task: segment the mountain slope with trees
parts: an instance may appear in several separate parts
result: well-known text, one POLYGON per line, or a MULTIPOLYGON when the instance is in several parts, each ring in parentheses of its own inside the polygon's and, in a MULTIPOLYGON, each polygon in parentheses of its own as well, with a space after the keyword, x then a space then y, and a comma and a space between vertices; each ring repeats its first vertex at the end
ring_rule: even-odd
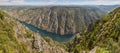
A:
POLYGON ((107 52, 110 53, 119 53, 120 51, 120 7, 111 12, 106 16, 102 18, 95 23, 96 24, 91 24, 89 27, 89 28, 82 32, 76 35, 76 37, 73 41, 69 43, 68 47, 71 49, 67 50, 71 52, 75 52, 79 53, 80 51, 84 51, 84 50, 88 51, 96 47, 97 47, 96 52, 97 53, 107 52))

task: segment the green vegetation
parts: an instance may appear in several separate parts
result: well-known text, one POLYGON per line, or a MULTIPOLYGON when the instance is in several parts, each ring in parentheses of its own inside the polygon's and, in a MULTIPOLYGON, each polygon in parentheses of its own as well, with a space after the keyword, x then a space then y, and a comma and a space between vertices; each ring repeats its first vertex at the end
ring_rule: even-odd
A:
POLYGON ((109 51, 105 48, 97 48, 96 53, 110 53, 110 51, 109 51))
POLYGON ((66 50, 68 49, 64 44, 66 43, 62 42, 64 43, 60 42, 62 43, 55 41, 54 41, 49 37, 44 37, 44 40, 51 46, 55 46, 55 45, 60 47, 66 50))
POLYGON ((14 25, 12 21, 8 20, 9 17, 5 16, 8 14, 3 13, 5 12, 0 11, 0 53, 28 53, 26 46, 23 44, 18 42, 18 41, 14 35, 13 25, 14 27, 14 25), (6 19, 6 17, 7 17, 7 18, 6 19))
POLYGON ((7 14, 3 12, 0 11, 0 53, 42 53, 47 50, 49 52, 53 53, 53 51, 56 51, 60 48, 62 48, 64 51, 64 48, 62 47, 66 47, 65 46, 61 47, 62 45, 58 43, 53 41, 53 40, 48 37, 47 37, 43 39, 42 38, 42 37, 37 36, 38 35, 27 28, 25 27, 16 20, 12 19, 12 17, 7 16, 7 14), (54 49, 54 48, 53 49, 52 51, 51 48, 57 46, 58 47, 54 49), (33 36, 35 36, 39 37, 34 39, 33 36), (45 49, 41 50, 43 49, 41 48, 47 48, 45 49), (42 45, 44 44, 45 46, 42 45), (35 44, 35 48, 34 46, 35 44))
POLYGON ((86 51, 88 51, 96 47, 96 46, 99 47, 97 51, 95 52, 100 53, 105 53, 103 52, 113 53, 119 53, 120 51, 120 8, 115 9, 113 12, 112 12, 108 14, 108 15, 103 18, 99 20, 95 24, 91 24, 88 29, 79 34, 80 37, 78 39, 77 35, 76 38, 71 42, 67 45, 69 49, 67 50, 70 52, 74 52, 78 53, 85 50, 86 51))
POLYGON ((26 30, 24 31, 27 33, 23 33, 25 38, 32 38, 32 33, 33 35, 32 31, 26 30))
MULTIPOLYGON (((119 53, 120 51, 120 8, 118 8, 116 9, 103 18, 99 19, 96 23, 90 25, 90 27, 89 25, 87 29, 80 33, 76 35, 75 39, 71 41, 67 44, 55 42, 53 40, 48 37, 46 37, 44 38, 47 43, 49 43, 46 45, 54 46, 58 46, 65 49, 66 50, 72 53, 79 53, 83 51, 89 52, 91 49, 96 48, 96 53, 119 53)), ((26 50, 31 47, 27 47, 27 44, 29 44, 29 40, 27 43, 27 40, 25 45, 25 43, 21 43, 20 40, 24 40, 27 39, 32 38, 33 33, 32 32, 32 31, 27 30, 23 30, 22 33, 20 29, 19 33, 20 32, 18 39, 15 35, 16 30, 15 32, 13 29, 14 25, 15 27, 14 21, 9 21, 11 20, 7 18, 9 18, 7 14, 1 11, 0 12, 0 53, 30 53, 30 51, 26 50), (25 39, 22 39, 23 38, 25 39)), ((75 12, 69 15, 75 15, 76 20, 75 18, 74 22, 72 17, 74 17, 74 16, 70 16, 66 14, 70 12, 63 11, 63 13, 61 10, 58 14, 63 16, 63 18, 66 17, 67 21, 66 23, 65 23, 69 30, 70 26, 73 27, 78 28, 78 32, 80 28, 81 29, 84 25, 88 25, 90 24, 84 23, 84 21, 79 24, 79 20, 78 19, 79 19, 81 20, 82 18, 81 19, 79 17, 82 15, 79 13, 75 13, 76 11, 73 11, 75 12), (75 23, 75 25, 80 24, 77 26, 73 26, 75 23), (64 16, 64 12, 65 14, 67 16, 64 16), (83 25, 79 25, 81 24, 83 23, 83 25), (80 15, 76 15, 79 14, 80 14, 80 15), (67 18, 68 17, 70 18, 67 18)), ((94 14, 93 14, 86 10, 88 14, 89 13, 91 14, 86 15, 86 12, 85 15, 83 17, 88 17, 86 16, 93 17, 91 16, 97 14, 96 13, 102 15, 99 11, 98 13, 97 10, 93 10, 97 12, 94 14)), ((84 18, 83 20, 89 21, 91 19, 87 18, 84 18)), ((28 12, 27 12, 23 17, 25 16, 26 18, 26 14, 30 14, 32 11, 28 12)), ((92 21, 96 20, 97 19, 98 19, 96 15, 92 21)), ((63 25, 63 23, 59 23, 58 25, 63 25)), ((81 10, 80 12, 86 11, 83 8, 83 11, 81 10)), ((33 12, 33 16, 34 14, 35 13, 37 12, 33 12)), ((39 9, 37 10, 38 12, 39 14, 39 9)), ((30 21, 33 20, 32 18, 30 21)), ((66 7, 65 10, 67 10, 66 7)), ((76 10, 78 8, 74 9, 76 10)), ((53 14, 52 12, 51 16, 53 14)), ((34 15, 37 16, 37 15, 38 14, 34 15)), ((60 20, 62 19, 57 20, 60 21, 60 20)), ((38 22, 35 23, 38 24, 38 22)), ((100 17, 102 16, 97 16, 100 17)), ((53 49, 51 52, 52 53, 53 49)), ((47 11, 46 13, 48 13, 47 11)), ((60 17, 59 15, 58 17, 60 17)), ((40 53, 42 53, 41 51, 40 53)), ((72 10, 71 11, 72 13, 72 10)), ((66 29, 67 31, 67 28, 66 29)))

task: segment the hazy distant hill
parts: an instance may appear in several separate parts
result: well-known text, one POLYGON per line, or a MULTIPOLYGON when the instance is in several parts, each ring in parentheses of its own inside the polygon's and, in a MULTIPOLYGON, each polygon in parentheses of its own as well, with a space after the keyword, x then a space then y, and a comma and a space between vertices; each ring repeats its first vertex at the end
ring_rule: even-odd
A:
POLYGON ((110 12, 115 9, 119 7, 120 7, 120 5, 97 5, 99 6, 95 6, 102 10, 109 13, 110 12))
POLYGON ((105 12, 104 12, 98 8, 94 7, 90 7, 84 6, 86 7, 82 6, 78 7, 60 6, 56 6, 52 7, 33 7, 35 8, 31 7, 8 7, 8 9, 6 8, 9 13, 10 14, 16 18, 22 21, 24 21, 38 27, 38 28, 54 33, 63 35, 66 34, 73 34, 77 32, 79 32, 83 30, 88 27, 88 26, 90 23, 94 23, 98 18, 100 18, 105 15, 105 12))

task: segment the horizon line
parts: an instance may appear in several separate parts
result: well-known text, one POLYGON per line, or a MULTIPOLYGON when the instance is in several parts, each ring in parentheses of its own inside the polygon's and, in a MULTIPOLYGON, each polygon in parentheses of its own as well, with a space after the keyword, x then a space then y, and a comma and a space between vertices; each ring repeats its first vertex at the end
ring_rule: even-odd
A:
POLYGON ((48 5, 22 5, 24 4, 12 5, 13 4, 9 5, 1 5, 0 3, 0 6, 85 6, 83 5, 92 6, 100 5, 98 6, 103 5, 109 5, 107 6, 112 5, 120 5, 120 4, 86 4, 76 5, 72 4, 66 5, 62 4, 64 5, 58 5, 60 4, 56 5, 52 5, 54 4, 48 5))

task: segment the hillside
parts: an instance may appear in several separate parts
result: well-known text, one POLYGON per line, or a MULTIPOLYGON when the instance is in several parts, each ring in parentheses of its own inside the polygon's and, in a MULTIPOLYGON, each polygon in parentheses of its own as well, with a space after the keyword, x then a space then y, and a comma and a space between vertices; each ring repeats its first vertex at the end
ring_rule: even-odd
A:
POLYGON ((56 6, 52 7, 12 7, 14 8, 10 7, 12 8, 9 7, 6 11, 10 13, 8 14, 10 14, 16 18, 22 21, 24 21, 33 25, 43 30, 47 30, 46 31, 54 33, 63 35, 66 34, 74 34, 74 33, 83 31, 84 29, 88 27, 89 24, 93 23, 99 18, 105 15, 105 12, 104 12, 97 8, 93 7, 82 7, 84 6, 76 7, 71 7, 59 6, 56 6))
MULTIPOLYGON (((119 53, 120 51, 120 20, 120 7, 114 10, 107 15, 102 18, 99 17, 102 17, 104 13, 101 10, 89 7, 51 7, 33 8, 23 7, 25 8, 16 7, 15 8, 11 8, 3 11, 6 11, 4 12, 2 11, 0 11, 0 53, 119 53), (51 36, 54 35, 53 39, 54 38, 59 39, 59 37, 63 37, 58 35, 58 38, 55 33, 59 34, 71 34, 75 35, 73 33, 77 32, 74 39, 70 40, 67 42, 58 42, 54 41, 48 36, 43 37, 45 34, 42 32, 43 34, 38 33, 40 32, 38 28, 43 29, 42 31, 44 31, 45 30, 50 32, 46 32, 51 36), (22 22, 23 20, 24 22, 23 24, 22 22), (21 23, 20 21, 17 20, 21 20, 21 23), (33 25, 35 28, 32 27, 33 25), (30 27, 33 29, 28 28, 30 27), (52 32, 53 34, 49 33, 52 32), (16 19, 13 18, 15 17, 16 19), (102 12, 103 14, 101 14, 102 12), (9 14, 11 15, 8 15, 9 14), (29 24, 29 27, 28 26, 29 24)), ((64 39, 69 37, 69 35, 68 36, 64 36, 63 41, 65 41, 64 39)))
POLYGON ((69 43, 68 47, 71 48, 67 51, 78 53, 82 51, 88 51, 94 48, 96 51, 96 53, 105 53, 103 52, 112 53, 119 53, 120 51, 120 7, 111 12, 106 16, 102 18, 95 23, 96 24, 91 24, 88 29, 76 35, 76 37, 73 41, 69 43))
POLYGON ((63 47, 65 46, 60 46, 60 44, 56 42, 55 42, 51 39, 47 37, 45 38, 41 37, 40 34, 33 32, 26 27, 22 24, 14 19, 10 16, 4 12, 2 11, 0 11, 0 53, 49 53, 47 52, 54 53, 67 53, 63 47))

